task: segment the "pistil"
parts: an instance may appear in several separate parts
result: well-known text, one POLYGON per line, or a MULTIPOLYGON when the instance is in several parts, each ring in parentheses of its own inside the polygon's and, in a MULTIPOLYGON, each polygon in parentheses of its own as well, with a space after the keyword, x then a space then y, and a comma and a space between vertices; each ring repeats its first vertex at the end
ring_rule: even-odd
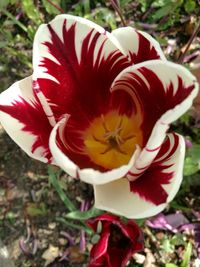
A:
POLYGON ((135 135, 131 135, 124 139, 120 136, 120 134, 122 130, 123 118, 120 118, 120 120, 118 124, 116 126, 114 130, 115 131, 110 131, 106 125, 106 123, 103 115, 101 115, 102 123, 105 133, 103 136, 103 140, 99 139, 94 136, 93 135, 94 140, 100 142, 100 143, 109 146, 100 154, 104 154, 108 152, 112 149, 114 149, 118 151, 120 153, 126 155, 127 153, 120 148, 120 145, 127 141, 129 139, 133 138, 134 136, 135 135))

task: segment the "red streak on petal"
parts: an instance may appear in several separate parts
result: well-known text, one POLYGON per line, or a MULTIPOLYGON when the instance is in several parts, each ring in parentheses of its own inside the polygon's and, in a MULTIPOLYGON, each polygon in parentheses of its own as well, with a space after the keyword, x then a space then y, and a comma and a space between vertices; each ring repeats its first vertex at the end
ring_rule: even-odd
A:
POLYGON ((52 105, 53 112, 57 118, 68 112, 73 115, 79 114, 79 118, 87 120, 92 118, 96 115, 102 113, 108 105, 110 93, 109 90, 111 84, 120 71, 131 64, 119 50, 114 50, 108 55, 104 56, 104 47, 108 41, 108 37, 92 29, 87 33, 81 42, 80 52, 80 59, 78 61, 76 48, 75 44, 78 32, 78 24, 75 23, 67 28, 67 20, 65 20, 62 28, 63 42, 58 36, 55 29, 50 24, 48 26, 51 37, 51 42, 45 42, 44 45, 48 47, 49 53, 60 63, 58 64, 47 57, 39 64, 47 69, 47 73, 54 77, 59 82, 57 83, 51 80, 38 78, 38 83, 44 94, 52 105), (96 49, 98 43, 98 50, 96 49))
POLYGON ((138 46, 139 44, 139 47, 137 53, 132 53, 130 52, 129 56, 130 56, 132 63, 137 64, 148 60, 159 59, 160 59, 160 57, 158 53, 154 47, 150 42, 149 40, 144 37, 141 33, 137 32, 139 41, 138 46))
POLYGON ((169 167, 170 166, 153 166, 155 167, 151 167, 139 178, 132 182, 130 182, 130 190, 133 192, 138 194, 147 201, 148 201, 156 205, 158 205, 166 202, 168 195, 162 186, 164 184, 168 184, 172 178, 173 176, 173 172, 171 172, 167 173, 163 171, 169 167))
POLYGON ((175 152, 179 144, 179 140, 178 136, 174 133, 173 134, 174 143, 170 150, 170 140, 168 137, 162 145, 160 150, 155 160, 154 159, 155 164, 161 163, 169 159, 175 152), (161 159, 160 159, 164 154, 165 156, 165 157, 161 159))
POLYGON ((19 123, 22 123, 23 127, 22 126, 22 131, 26 132, 36 137, 35 141, 33 142, 31 152, 34 153, 36 149, 40 148, 40 147, 44 149, 44 153, 40 156, 47 158, 49 162, 51 162, 52 156, 48 144, 50 132, 51 132, 52 128, 46 116, 45 115, 42 107, 37 99, 36 95, 35 97, 35 101, 31 104, 22 98, 18 101, 19 100, 15 100, 11 105, 0 105, 0 110, 8 114, 13 118, 19 121, 19 123))
POLYGON ((143 122, 141 126, 144 134, 144 145, 148 140, 150 135, 155 124, 162 115, 169 110, 182 103, 190 94, 194 88, 194 84, 188 87, 185 87, 182 79, 178 75, 178 88, 175 90, 173 82, 170 82, 166 89, 165 86, 156 74, 151 70, 147 68, 143 67, 139 69, 141 74, 145 77, 146 82, 138 75, 134 72, 130 72, 129 75, 116 82, 116 86, 121 85, 122 89, 127 87, 127 90, 133 92, 137 98, 141 106, 143 117, 143 122))
MULTIPOLYGON (((139 178, 134 180, 130 182, 130 190, 138 195, 142 198, 156 205, 158 205, 166 202, 168 195, 162 185, 169 184, 174 175, 174 171, 166 171, 174 165, 165 163, 172 157, 176 150, 179 144, 179 139, 177 135, 173 134, 173 138, 174 142, 172 146, 171 141, 169 138, 163 143, 159 152, 154 161, 147 169, 139 178)), ((130 175, 134 175, 134 173, 130 173, 130 175)))
POLYGON ((146 147, 145 148, 146 151, 149 152, 154 152, 160 149, 161 146, 159 146, 153 149, 150 149, 146 147))

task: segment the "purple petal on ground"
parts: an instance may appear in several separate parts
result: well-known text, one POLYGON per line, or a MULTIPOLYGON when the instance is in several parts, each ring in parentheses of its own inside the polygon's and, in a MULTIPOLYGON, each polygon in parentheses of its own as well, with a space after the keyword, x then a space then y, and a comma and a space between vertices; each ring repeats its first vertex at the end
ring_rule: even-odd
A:
POLYGON ((174 230, 179 228, 181 225, 188 224, 189 222, 187 218, 181 213, 176 213, 174 214, 170 214, 165 216, 167 222, 174 230))
POLYGON ((156 216, 146 221, 146 224, 150 227, 155 229, 159 229, 170 230, 172 229, 170 225, 167 223, 166 216, 163 214, 161 213, 156 216))
POLYGON ((86 201, 84 199, 81 203, 80 211, 82 212, 85 211, 85 207, 86 201))
POLYGON ((185 224, 180 227, 180 231, 195 230, 199 230, 200 232, 200 223, 196 222, 198 223, 191 223, 185 224))
POLYGON ((83 252, 86 250, 86 246, 85 231, 83 230, 81 230, 80 241, 80 251, 84 251, 83 252))
POLYGON ((27 247, 27 246, 24 239, 23 238, 19 240, 19 246, 22 251, 25 255, 30 255, 31 253, 27 247))
POLYGON ((85 206, 85 211, 87 211, 91 206, 91 202, 90 201, 86 201, 85 206))
POLYGON ((161 213, 151 219, 147 220, 146 222, 149 227, 156 229, 171 230, 169 231, 177 232, 178 228, 182 225, 190 223, 189 222, 185 216, 181 213, 177 213, 173 214, 165 215, 161 213))
POLYGON ((69 251, 68 247, 62 254, 60 260, 59 258, 59 262, 62 262, 64 260, 68 260, 69 251))
POLYGON ((66 238, 69 242, 69 245, 75 245, 75 241, 73 237, 68 233, 64 231, 61 231, 60 234, 66 238))

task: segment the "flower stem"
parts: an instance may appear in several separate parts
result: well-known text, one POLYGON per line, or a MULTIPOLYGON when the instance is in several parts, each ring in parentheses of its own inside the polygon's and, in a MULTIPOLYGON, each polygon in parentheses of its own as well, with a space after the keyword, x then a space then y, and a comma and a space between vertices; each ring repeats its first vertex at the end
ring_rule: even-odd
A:
POLYGON ((50 182, 53 186, 57 192, 60 198, 61 199, 68 210, 71 211, 71 212, 76 210, 76 208, 72 201, 69 199, 63 190, 58 180, 58 176, 56 172, 55 172, 51 166, 49 166, 48 170, 49 174, 49 178, 50 182))
POLYGON ((194 39, 198 34, 200 31, 200 22, 199 24, 195 30, 194 31, 187 44, 183 52, 179 57, 177 61, 177 63, 182 64, 184 60, 184 58, 188 50, 194 39))
POLYGON ((122 11, 118 5, 116 4, 114 0, 110 0, 110 2, 112 6, 119 16, 124 27, 127 26, 127 25, 123 16, 122 11))

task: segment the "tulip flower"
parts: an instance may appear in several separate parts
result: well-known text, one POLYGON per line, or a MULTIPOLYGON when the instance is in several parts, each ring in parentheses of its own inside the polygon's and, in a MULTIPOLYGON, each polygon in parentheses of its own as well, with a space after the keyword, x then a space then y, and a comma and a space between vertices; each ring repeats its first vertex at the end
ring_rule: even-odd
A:
POLYGON ((94 189, 96 207, 105 210, 131 218, 141 218, 155 215, 165 208, 168 202, 173 199, 181 184, 185 145, 183 137, 175 133, 168 133, 169 125, 188 110, 198 91, 198 85, 194 76, 185 68, 177 64, 167 61, 157 41, 148 34, 130 27, 119 28, 110 33, 94 23, 85 19, 69 15, 59 15, 52 22, 40 26, 35 36, 33 47, 33 75, 15 83, 8 89, 0 95, 0 122, 11 137, 29 156, 42 161, 58 165, 70 175, 93 185, 94 189))
POLYGON ((113 215, 105 214, 89 220, 88 221, 89 226, 98 234, 99 234, 99 238, 96 244, 94 244, 92 248, 90 253, 90 257, 88 267, 124 267, 130 259, 134 253, 139 251, 143 249, 142 238, 142 233, 139 227, 134 222, 130 220, 126 223, 122 221, 119 217, 113 215), (100 228, 100 233, 98 233, 98 228, 100 228))

